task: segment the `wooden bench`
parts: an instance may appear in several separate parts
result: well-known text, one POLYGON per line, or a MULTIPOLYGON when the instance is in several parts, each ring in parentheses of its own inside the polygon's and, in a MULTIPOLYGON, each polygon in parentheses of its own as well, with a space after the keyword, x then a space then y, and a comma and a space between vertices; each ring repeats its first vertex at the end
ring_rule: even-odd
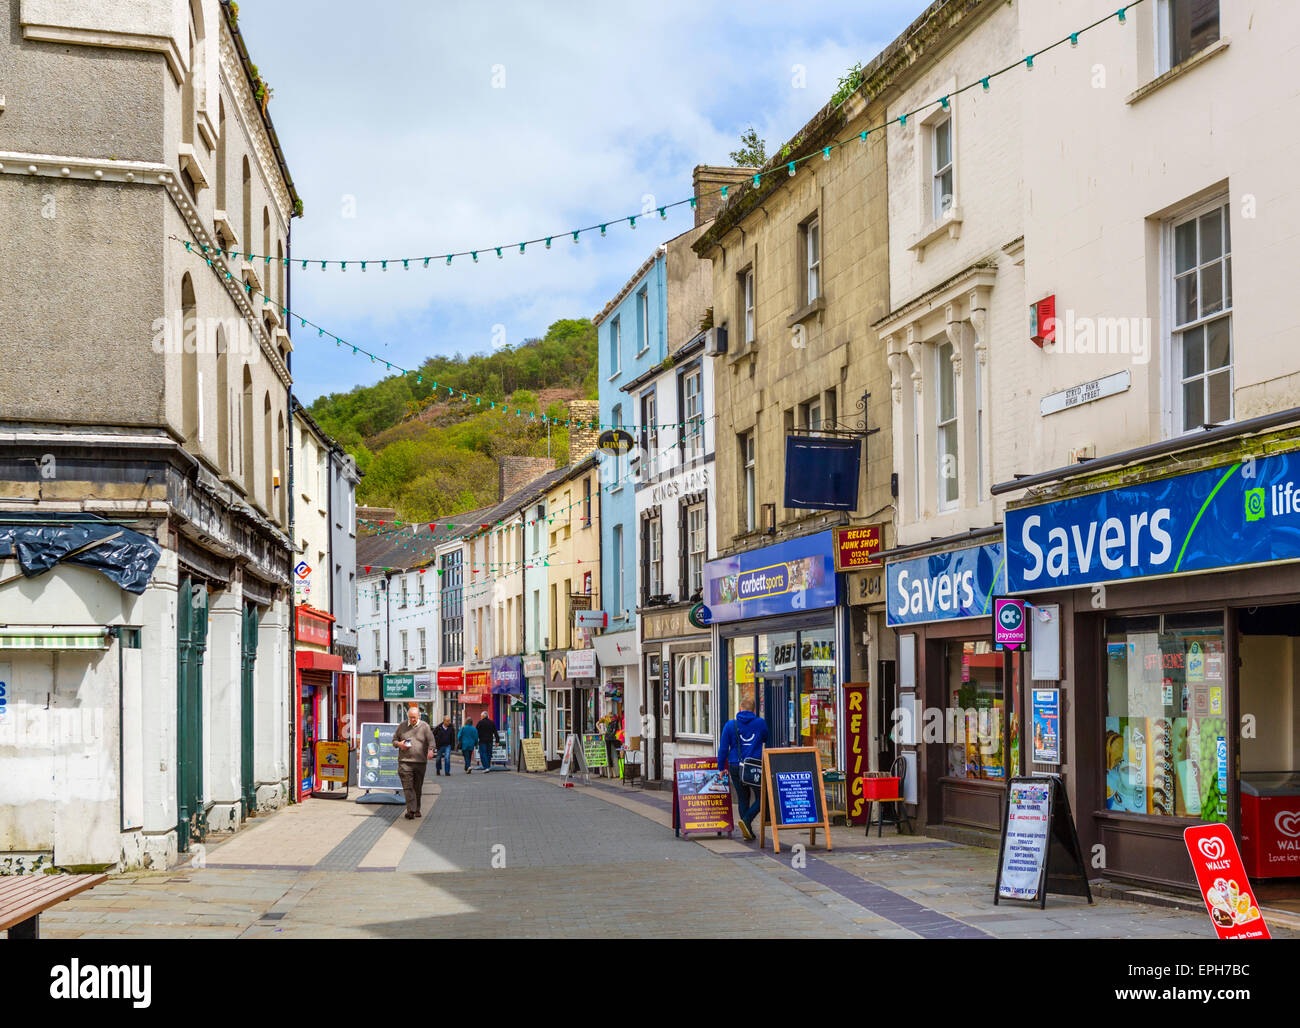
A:
POLYGON ((39 915, 57 904, 104 882, 108 876, 104 874, 34 874, 30 875, 7 876, 0 878, 0 930, 8 929, 8 939, 39 939, 39 915))

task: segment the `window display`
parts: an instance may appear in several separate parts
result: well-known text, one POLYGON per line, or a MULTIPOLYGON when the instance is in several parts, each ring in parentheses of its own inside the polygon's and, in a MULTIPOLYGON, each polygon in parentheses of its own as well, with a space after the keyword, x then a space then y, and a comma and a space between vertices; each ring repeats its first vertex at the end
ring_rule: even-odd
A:
POLYGON ((1000 780, 1007 779, 1007 758, 1003 720, 1005 715, 1004 652, 994 649, 989 639, 945 642, 945 664, 949 701, 946 730, 949 741, 949 776, 958 778, 1000 780))
POLYGON ((800 681, 801 703, 807 707, 807 717, 801 710, 802 730, 801 745, 817 746, 823 769, 835 768, 836 710, 834 630, 828 629, 802 632, 800 636, 800 681))
POLYGON ((727 644, 731 652, 732 670, 731 680, 732 684, 731 711, 733 716, 744 701, 754 704, 756 700, 754 654, 754 640, 751 635, 730 640, 727 644))
POLYGON ((1106 630, 1107 701, 1104 738, 1105 796, 1108 810, 1165 816, 1198 817, 1208 822, 1226 819, 1227 744, 1225 695, 1227 687, 1222 616, 1216 613, 1192 613, 1107 619, 1106 630))

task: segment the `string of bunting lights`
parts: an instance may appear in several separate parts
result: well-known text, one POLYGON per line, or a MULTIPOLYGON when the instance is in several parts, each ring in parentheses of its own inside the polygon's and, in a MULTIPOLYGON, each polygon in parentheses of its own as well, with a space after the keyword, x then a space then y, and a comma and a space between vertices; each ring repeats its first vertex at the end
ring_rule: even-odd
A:
MULTIPOLYGON (((634 231, 638 219, 644 220, 657 212, 661 220, 666 220, 668 211, 687 204, 693 210, 701 199, 717 195, 728 199, 728 186, 724 186, 662 205, 649 207, 636 214, 610 218, 585 226, 520 241, 486 245, 476 248, 423 256, 355 259, 284 257, 274 257, 244 251, 216 249, 217 253, 237 261, 241 253, 248 261, 281 262, 285 268, 298 263, 303 271, 314 266, 322 270, 335 266, 345 272, 349 265, 358 266, 363 273, 374 264, 386 273, 390 264, 408 271, 413 263, 418 268, 428 268, 433 262, 448 267, 457 257, 468 257, 477 264, 480 255, 494 254, 502 260, 507 252, 525 254, 528 246, 540 243, 549 250, 555 240, 569 238, 577 245, 582 235, 598 231, 605 238, 608 228, 626 223, 634 231)), ((865 143, 868 137, 893 125, 906 126, 908 120, 936 106, 948 108, 952 98, 978 86, 987 92, 993 79, 1021 67, 1032 72, 1037 58, 1066 43, 1076 47, 1083 34, 1113 19, 1124 25, 1129 10, 1144 0, 1132 0, 1125 5, 1004 67, 976 78, 967 84, 922 105, 844 139, 831 142, 817 151, 753 174, 752 183, 757 188, 764 179, 783 173, 793 177, 799 165, 820 156, 828 161, 832 152, 846 146, 855 139, 865 143)))
MULTIPOLYGON (((424 374, 417 370, 407 369, 357 344, 349 342, 302 315, 273 300, 269 295, 246 281, 242 284, 249 299, 260 296, 264 306, 278 306, 284 321, 298 320, 301 328, 316 328, 319 338, 328 338, 340 349, 350 348, 353 355, 369 357, 372 363, 383 363, 387 371, 395 371, 403 375, 416 375, 416 384, 422 384, 424 374)), ((469 391, 435 382, 431 383, 435 398, 439 390, 446 389, 448 400, 455 400, 457 392, 461 401, 481 406, 486 402, 490 411, 499 409, 505 414, 545 424, 567 427, 584 427, 594 430, 628 427, 621 424, 555 418, 548 415, 515 407, 512 415, 509 402, 495 401, 469 391)), ((204 257, 208 266, 221 275, 229 282, 236 281, 231 271, 217 266, 209 254, 225 253, 205 244, 183 239, 173 234, 169 238, 184 245, 187 251, 204 257)), ((643 427, 665 430, 672 429, 683 430, 702 425, 703 421, 712 419, 715 415, 708 418, 694 418, 686 422, 666 423, 643 427)))
MULTIPOLYGON (((991 81, 1020 67, 1032 72, 1036 59, 1067 43, 1075 48, 1083 34, 1114 19, 1125 25, 1127 12, 1144 1, 1133 0, 1125 5, 1002 68, 987 73, 908 112, 902 113, 844 139, 834 140, 818 150, 766 170, 755 171, 751 181, 754 187, 782 170, 793 178, 799 165, 819 156, 829 162, 832 153, 858 139, 864 145, 870 136, 895 124, 905 127, 908 120, 937 106, 948 109, 953 98, 977 87, 988 93, 991 81)), ((344 271, 350 262, 365 271, 368 265, 378 264, 382 272, 399 263, 407 271, 412 262, 426 269, 434 260, 450 266, 454 258, 468 256, 477 264, 479 253, 494 253, 501 259, 508 250, 524 254, 528 245, 542 243, 549 249, 553 240, 569 236, 576 245, 583 234, 598 230, 603 238, 609 227, 626 223, 634 230, 637 218, 647 217, 643 212, 516 243, 506 243, 430 256, 354 259, 282 258, 243 252, 248 261, 262 260, 266 267, 275 259, 288 269, 296 260, 303 271, 315 265, 324 270, 334 264, 344 271)), ((279 304, 284 319, 297 318, 302 328, 317 328, 319 338, 327 336, 340 348, 350 347, 354 355, 363 355, 403 375, 416 375, 417 384, 422 383, 423 374, 396 364, 342 338, 279 304)), ((663 220, 669 210, 686 204, 695 209, 699 200, 717 194, 727 200, 729 186, 724 186, 655 208, 663 220)), ((213 265, 212 254, 236 260, 242 251, 226 250, 198 243, 199 250, 211 268, 224 272, 227 281, 234 281, 230 271, 213 265)), ((514 416, 573 428, 573 421, 515 409, 514 416)), ((434 394, 445 387, 450 400, 459 391, 461 400, 481 405, 485 397, 434 382, 434 394)), ((248 295, 262 295, 264 304, 273 302, 263 293, 245 282, 248 295)), ((591 429, 619 428, 623 426, 594 422, 584 423, 591 429)), ((192 252, 195 243, 171 236, 192 252)), ((501 409, 509 415, 509 404, 501 403, 501 409)), ((496 409, 498 402, 489 400, 489 409, 496 409)), ((686 427, 681 423, 660 428, 686 427)))

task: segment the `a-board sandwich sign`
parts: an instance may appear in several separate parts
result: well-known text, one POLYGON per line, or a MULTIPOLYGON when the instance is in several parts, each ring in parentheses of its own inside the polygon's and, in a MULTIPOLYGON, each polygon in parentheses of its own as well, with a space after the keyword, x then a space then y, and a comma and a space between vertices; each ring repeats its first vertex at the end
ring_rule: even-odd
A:
POLYGON ((730 786, 726 773, 719 771, 716 756, 680 758, 674 760, 674 783, 673 826, 679 836, 700 833, 731 834, 734 830, 730 786))
POLYGON ((538 738, 530 737, 520 740, 520 759, 517 764, 518 768, 526 772, 544 772, 546 768, 546 760, 542 740, 538 738))
POLYGON ((361 789, 381 789, 401 791, 402 787, 398 773, 399 755, 392 742, 398 724, 370 723, 361 725, 360 738, 360 753, 357 765, 357 787, 361 789))
POLYGON ((587 769, 602 768, 609 766, 608 751, 604 735, 594 733, 582 735, 582 744, 583 760, 587 769))
POLYGON ((764 846, 766 826, 771 825, 775 852, 779 852, 779 830, 792 828, 809 830, 809 844, 815 844, 818 827, 824 830, 826 849, 832 848, 819 752, 816 747, 792 747, 763 750, 763 782, 760 792, 760 818, 759 839, 760 847, 764 846))
POLYGON ((318 782, 347 784, 348 760, 348 744, 343 741, 334 741, 318 740, 315 744, 315 754, 316 776, 318 782))
POLYGON ((1040 909, 1045 907, 1047 892, 1083 896, 1091 903, 1092 899, 1081 849, 1066 793, 1059 778, 1050 775, 1010 779, 1005 814, 1002 828, 994 900, 995 906, 1002 899, 1038 902, 1040 909))
POLYGON ((1254 895, 1235 838, 1227 825, 1220 823, 1193 825, 1185 830, 1184 838, 1210 918, 1220 939, 1271 938, 1254 895))

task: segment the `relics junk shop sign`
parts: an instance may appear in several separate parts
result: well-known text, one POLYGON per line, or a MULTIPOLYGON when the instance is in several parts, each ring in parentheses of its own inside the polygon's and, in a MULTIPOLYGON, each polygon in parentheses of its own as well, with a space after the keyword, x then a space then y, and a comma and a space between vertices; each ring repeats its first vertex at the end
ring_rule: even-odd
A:
POLYGON ((835 529, 835 566, 837 571, 849 571, 878 565, 875 555, 882 549, 883 527, 880 523, 856 527, 835 529))

